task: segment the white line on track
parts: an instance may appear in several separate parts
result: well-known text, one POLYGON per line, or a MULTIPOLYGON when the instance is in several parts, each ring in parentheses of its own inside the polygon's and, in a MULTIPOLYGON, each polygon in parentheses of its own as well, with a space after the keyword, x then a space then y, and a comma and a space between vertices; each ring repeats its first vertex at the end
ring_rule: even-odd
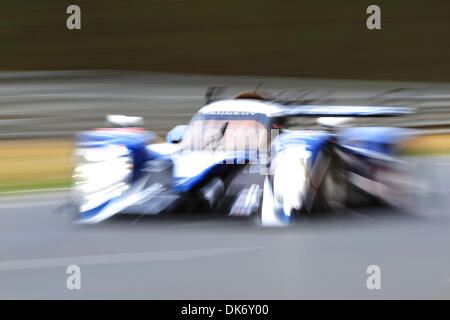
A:
POLYGON ((0 271, 5 271, 42 268, 59 267, 66 267, 70 265, 90 265, 113 264, 149 262, 177 261, 182 260, 205 257, 254 250, 258 248, 217 248, 213 249, 196 249, 173 251, 163 251, 143 253, 132 253, 116 254, 102 255, 82 256, 68 257, 50 258, 38 259, 20 260, 0 261, 0 271))
POLYGON ((0 209, 5 209, 26 208, 47 205, 63 204, 67 202, 68 196, 68 189, 61 189, 54 192, 48 192, 48 193, 44 191, 40 192, 36 191, 32 192, 17 192, 5 193, 0 196, 0 209))
POLYGON ((64 203, 64 198, 54 199, 46 199, 36 200, 30 201, 30 199, 19 199, 15 201, 6 201, 4 202, 0 201, 0 210, 9 209, 31 208, 35 208, 40 206, 53 205, 63 205, 64 203))
POLYGON ((0 203, 0 210, 9 209, 31 208, 35 208, 41 206, 62 204, 62 200, 44 200, 42 201, 25 202, 9 203, 0 203))

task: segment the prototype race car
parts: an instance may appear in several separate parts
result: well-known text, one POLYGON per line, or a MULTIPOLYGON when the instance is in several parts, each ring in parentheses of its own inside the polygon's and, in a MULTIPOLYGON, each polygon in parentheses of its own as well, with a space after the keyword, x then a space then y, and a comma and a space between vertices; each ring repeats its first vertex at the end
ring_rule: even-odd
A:
POLYGON ((412 109, 382 107, 287 105, 266 99, 255 93, 243 93, 232 99, 217 99, 208 91, 206 104, 192 119, 189 125, 178 125, 167 134, 165 143, 155 143, 156 134, 134 126, 142 119, 123 116, 109 116, 109 122, 122 127, 97 129, 77 134, 76 144, 73 193, 78 213, 78 221, 84 223, 97 223, 118 214, 211 213, 217 213, 232 216, 259 216, 263 225, 280 225, 291 222, 294 218, 322 210, 331 210, 364 202, 379 201, 396 205, 401 198, 398 194, 402 166, 396 157, 397 147, 408 135, 405 129, 381 127, 358 127, 338 129, 335 124, 350 117, 377 117, 410 114, 412 109), (298 117, 320 117, 319 122, 329 130, 290 130, 285 128, 289 119, 298 117))

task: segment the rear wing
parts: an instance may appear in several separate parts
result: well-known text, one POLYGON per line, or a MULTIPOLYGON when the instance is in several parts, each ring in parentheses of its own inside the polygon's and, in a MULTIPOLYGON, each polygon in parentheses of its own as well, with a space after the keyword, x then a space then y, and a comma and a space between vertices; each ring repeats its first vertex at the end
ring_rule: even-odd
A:
POLYGON ((371 106, 327 106, 305 105, 303 106, 296 106, 288 107, 284 110, 274 114, 274 117, 288 118, 289 117, 375 117, 398 116, 406 115, 415 113, 415 110, 411 108, 401 107, 371 106))

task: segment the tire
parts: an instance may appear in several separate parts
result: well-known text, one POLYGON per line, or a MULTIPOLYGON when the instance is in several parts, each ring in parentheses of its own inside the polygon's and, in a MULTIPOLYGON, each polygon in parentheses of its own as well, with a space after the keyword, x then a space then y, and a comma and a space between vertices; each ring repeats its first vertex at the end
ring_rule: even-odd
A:
POLYGON ((333 211, 340 211, 345 208, 347 203, 348 193, 349 192, 344 173, 330 166, 323 180, 321 194, 323 198, 325 209, 333 211))

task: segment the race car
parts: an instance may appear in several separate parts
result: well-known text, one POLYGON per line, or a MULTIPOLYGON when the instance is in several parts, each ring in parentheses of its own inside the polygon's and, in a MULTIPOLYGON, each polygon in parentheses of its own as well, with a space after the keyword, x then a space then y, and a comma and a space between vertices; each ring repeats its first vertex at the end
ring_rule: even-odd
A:
POLYGON ((358 127, 340 129, 330 125, 330 119, 338 122, 351 117, 378 117, 410 114, 412 109, 381 107, 289 105, 269 99, 255 92, 245 92, 231 99, 219 99, 208 89, 206 105, 199 110, 188 125, 178 125, 169 132, 164 143, 157 143, 155 134, 135 125, 142 122, 142 118, 117 115, 108 116, 109 123, 115 124, 116 128, 104 128, 78 133, 76 140, 73 198, 77 208, 77 221, 83 223, 97 223, 119 214, 152 215, 174 213, 205 213, 258 218, 263 225, 284 225, 303 215, 311 214, 318 210, 332 210, 356 201, 378 200, 393 204, 396 200, 398 166, 402 166, 396 156, 396 147, 409 135, 402 128, 358 127), (328 130, 286 129, 290 118, 318 117, 328 130))

